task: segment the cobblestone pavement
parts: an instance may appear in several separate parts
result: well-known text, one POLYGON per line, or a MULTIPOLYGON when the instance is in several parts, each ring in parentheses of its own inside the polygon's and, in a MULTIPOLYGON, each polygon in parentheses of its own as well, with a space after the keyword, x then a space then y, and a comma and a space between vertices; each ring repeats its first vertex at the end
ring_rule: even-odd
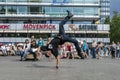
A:
POLYGON ((50 61, 47 59, 43 59, 39 61, 35 62, 31 61, 26 61, 20 62, 18 56, 12 56, 8 57, 0 57, 0 80, 120 80, 120 59, 103 58, 102 60, 93 59, 83 60, 71 60, 65 59, 67 60, 61 60, 61 65, 59 69, 56 69, 55 66, 55 60, 51 61, 50 61))

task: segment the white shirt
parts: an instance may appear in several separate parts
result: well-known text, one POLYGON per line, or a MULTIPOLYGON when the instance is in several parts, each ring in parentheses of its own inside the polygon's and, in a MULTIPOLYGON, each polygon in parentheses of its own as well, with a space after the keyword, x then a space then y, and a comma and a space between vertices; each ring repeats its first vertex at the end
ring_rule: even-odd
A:
POLYGON ((117 44, 116 47, 117 50, 120 50, 120 44, 117 44))
POLYGON ((95 43, 94 41, 92 44, 92 47, 96 47, 97 45, 96 41, 95 43))
POLYGON ((25 43, 23 48, 26 49, 30 49, 31 44, 29 43, 27 44, 25 43))

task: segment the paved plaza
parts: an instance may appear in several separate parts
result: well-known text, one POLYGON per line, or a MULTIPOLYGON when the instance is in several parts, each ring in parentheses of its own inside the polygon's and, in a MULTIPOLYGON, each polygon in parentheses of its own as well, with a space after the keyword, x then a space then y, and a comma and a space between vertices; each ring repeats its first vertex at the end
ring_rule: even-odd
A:
POLYGON ((61 61, 61 65, 59 69, 56 69, 55 66, 55 60, 51 61, 50 61, 47 59, 43 59, 39 61, 35 62, 31 61, 26 61, 20 62, 19 59, 21 59, 17 56, 11 56, 7 57, 0 57, 0 80, 120 80, 120 59, 103 58, 102 60, 92 59, 85 60, 81 60, 77 59, 78 60, 74 60, 62 59, 61 61))

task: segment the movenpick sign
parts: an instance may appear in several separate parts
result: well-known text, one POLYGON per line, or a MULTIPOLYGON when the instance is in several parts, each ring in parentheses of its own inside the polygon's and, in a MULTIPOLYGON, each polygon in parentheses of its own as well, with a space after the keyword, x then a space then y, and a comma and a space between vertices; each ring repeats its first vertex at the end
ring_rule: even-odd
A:
POLYGON ((56 25, 52 24, 24 24, 23 29, 30 29, 28 30, 33 29, 33 30, 42 29, 46 29, 44 30, 54 29, 52 30, 56 29, 56 25))
POLYGON ((0 29, 9 29, 9 25, 0 25, 0 29))
POLYGON ((5 30, 9 29, 10 30, 56 30, 57 29, 57 25, 55 24, 0 24, 0 29, 5 29, 5 30))

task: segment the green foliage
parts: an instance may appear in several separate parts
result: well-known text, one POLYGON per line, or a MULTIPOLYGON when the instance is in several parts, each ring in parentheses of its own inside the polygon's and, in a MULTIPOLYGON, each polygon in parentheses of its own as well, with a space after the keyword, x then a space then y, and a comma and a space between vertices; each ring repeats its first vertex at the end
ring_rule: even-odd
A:
POLYGON ((114 11, 114 15, 111 19, 111 20, 110 22, 110 17, 106 18, 105 22, 103 23, 107 24, 110 24, 110 37, 111 41, 115 41, 116 42, 120 41, 120 16, 117 11, 114 11))
POLYGON ((105 20, 104 24, 110 24, 110 17, 108 16, 105 20))

